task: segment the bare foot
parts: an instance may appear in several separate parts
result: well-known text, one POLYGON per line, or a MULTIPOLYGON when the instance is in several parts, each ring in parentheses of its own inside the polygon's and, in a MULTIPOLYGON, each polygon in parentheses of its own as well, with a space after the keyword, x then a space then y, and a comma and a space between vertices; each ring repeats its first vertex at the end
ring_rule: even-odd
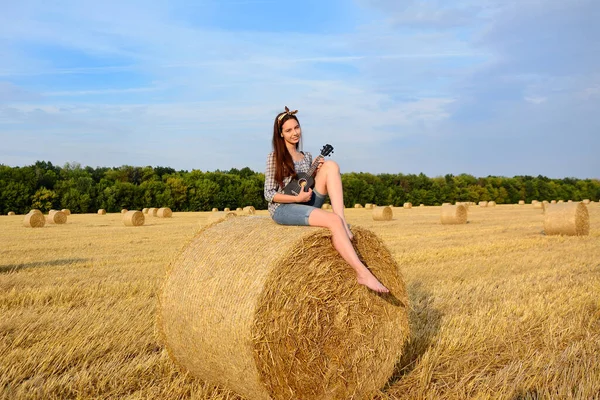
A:
POLYGON ((357 275, 357 279, 358 283, 366 286, 372 290, 381 293, 389 293, 389 290, 382 284, 373 275, 369 273, 370 274, 364 277, 358 277, 357 275))

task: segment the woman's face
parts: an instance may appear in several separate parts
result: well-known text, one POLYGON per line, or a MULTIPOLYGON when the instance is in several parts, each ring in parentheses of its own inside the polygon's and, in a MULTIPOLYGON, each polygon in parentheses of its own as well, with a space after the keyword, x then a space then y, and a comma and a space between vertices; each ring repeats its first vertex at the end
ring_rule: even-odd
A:
POLYGON ((294 119, 290 117, 282 126, 282 135, 286 143, 290 144, 295 145, 300 141, 301 133, 301 129, 299 123, 294 119))

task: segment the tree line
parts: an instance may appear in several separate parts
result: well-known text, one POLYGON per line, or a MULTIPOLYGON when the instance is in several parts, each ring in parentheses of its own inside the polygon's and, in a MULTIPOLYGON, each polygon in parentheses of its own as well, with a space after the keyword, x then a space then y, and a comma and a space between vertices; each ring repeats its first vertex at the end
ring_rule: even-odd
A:
MULTIPOLYGON (((0 164, 0 215, 10 211, 25 213, 34 208, 44 211, 66 208, 75 213, 92 213, 102 208, 110 212, 117 212, 124 208, 131 209, 141 209, 145 207, 169 207, 174 211, 208 211, 215 207, 220 209, 253 206, 258 209, 265 209, 267 205, 263 197, 264 175, 247 168, 224 171, 177 170, 167 167, 137 167, 124 165, 120 167, 83 167, 77 163, 68 163, 61 167, 45 161, 38 161, 33 165, 22 167, 11 167, 0 164)), ((499 204, 516 203, 520 200, 570 200, 578 201, 586 198, 596 201, 600 198, 600 181, 596 179, 578 179, 574 178, 552 179, 542 176, 517 176, 513 177, 489 176, 481 179, 468 174, 450 175, 430 178, 423 174, 387 174, 353 173, 342 174, 345 206, 350 207, 357 203, 363 204, 367 203, 400 206, 406 202, 415 204, 438 205, 447 202, 492 200, 499 204)))

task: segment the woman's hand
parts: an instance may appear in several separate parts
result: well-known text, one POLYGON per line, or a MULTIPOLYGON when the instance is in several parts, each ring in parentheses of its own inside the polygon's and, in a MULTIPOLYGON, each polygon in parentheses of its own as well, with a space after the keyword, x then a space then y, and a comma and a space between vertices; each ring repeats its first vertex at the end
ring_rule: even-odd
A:
POLYGON ((310 200, 312 197, 312 189, 309 188, 308 191, 302 191, 296 196, 298 204, 299 203, 304 203, 310 201, 310 200))
POLYGON ((316 169, 316 173, 318 173, 320 170, 325 160, 322 158, 321 157, 318 161, 318 165, 316 169))

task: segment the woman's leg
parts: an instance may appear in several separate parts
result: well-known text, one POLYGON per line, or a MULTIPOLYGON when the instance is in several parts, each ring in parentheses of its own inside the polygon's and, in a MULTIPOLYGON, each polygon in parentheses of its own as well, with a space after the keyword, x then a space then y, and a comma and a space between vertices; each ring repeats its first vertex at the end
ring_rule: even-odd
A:
POLYGON ((377 279, 359 259, 346 232, 347 224, 336 214, 319 209, 314 209, 309 216, 309 226, 327 227, 332 233, 332 240, 334 247, 342 257, 356 272, 358 283, 362 284, 375 291, 384 293, 390 291, 383 285, 377 279))
POLYGON ((331 160, 327 160, 322 165, 315 178, 315 189, 323 195, 329 194, 331 202, 333 213, 340 217, 344 224, 345 231, 350 240, 352 240, 353 236, 345 219, 344 210, 343 191, 339 167, 337 163, 331 160))

